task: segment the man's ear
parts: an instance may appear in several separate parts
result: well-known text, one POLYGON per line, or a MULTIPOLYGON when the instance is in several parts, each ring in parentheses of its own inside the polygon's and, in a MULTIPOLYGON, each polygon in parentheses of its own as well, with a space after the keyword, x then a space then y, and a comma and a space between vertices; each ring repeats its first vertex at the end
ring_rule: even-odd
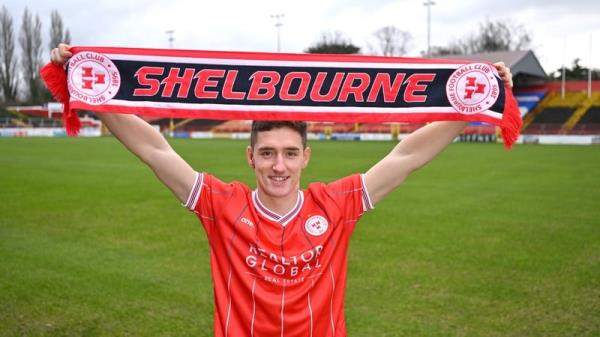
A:
POLYGON ((255 166, 254 162, 253 149, 250 145, 248 145, 246 150, 246 154, 248 165, 252 168, 256 167, 255 166))
POLYGON ((308 164, 310 159, 311 153, 311 149, 310 147, 306 147, 303 151, 304 159, 302 167, 304 170, 308 164))

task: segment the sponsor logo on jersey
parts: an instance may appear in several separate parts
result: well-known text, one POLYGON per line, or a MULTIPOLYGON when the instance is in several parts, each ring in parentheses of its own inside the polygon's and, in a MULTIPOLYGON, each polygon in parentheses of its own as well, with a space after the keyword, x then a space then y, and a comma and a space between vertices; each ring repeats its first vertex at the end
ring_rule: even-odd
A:
POLYGON ((487 64, 481 63, 475 63, 462 66, 453 72, 446 85, 446 91, 447 97, 451 105, 460 113, 469 115, 483 112, 489 109, 495 103, 499 96, 499 87, 498 80, 496 76, 497 72, 495 68, 487 64))
POLYGON ((309 218, 305 223, 305 229, 308 234, 315 236, 319 236, 323 234, 327 231, 328 227, 328 221, 322 216, 317 215, 309 218))
POLYGON ((254 228, 254 225, 252 221, 244 217, 242 217, 241 220, 241 222, 247 225, 251 228, 254 228))
POLYGON ((113 98, 118 92, 121 82, 120 74, 114 63, 104 55, 93 52, 83 52, 73 56, 69 62, 69 92, 71 97, 91 105, 100 105, 113 98))
POLYGON ((246 265, 264 277, 264 279, 272 283, 291 282, 299 283, 304 281, 304 276, 321 267, 320 257, 324 248, 321 244, 294 255, 282 255, 266 249, 255 244, 250 244, 248 254, 245 259, 246 265))

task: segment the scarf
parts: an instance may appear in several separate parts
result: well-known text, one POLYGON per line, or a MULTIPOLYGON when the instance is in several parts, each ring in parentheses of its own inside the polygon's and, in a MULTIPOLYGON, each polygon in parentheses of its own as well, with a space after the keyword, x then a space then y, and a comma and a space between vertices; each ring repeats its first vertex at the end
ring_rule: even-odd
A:
POLYGON ((225 120, 233 119, 272 120, 294 120, 362 123, 456 121, 484 122, 500 127, 505 146, 509 149, 517 139, 522 123, 518 107, 510 88, 504 86, 494 66, 490 64, 453 60, 352 55, 300 54, 144 49, 105 47, 72 47, 73 55, 64 66, 49 63, 40 70, 42 78, 55 98, 64 104, 64 124, 69 135, 76 135, 80 127, 77 110, 114 113, 128 113, 167 118, 195 118, 225 120))

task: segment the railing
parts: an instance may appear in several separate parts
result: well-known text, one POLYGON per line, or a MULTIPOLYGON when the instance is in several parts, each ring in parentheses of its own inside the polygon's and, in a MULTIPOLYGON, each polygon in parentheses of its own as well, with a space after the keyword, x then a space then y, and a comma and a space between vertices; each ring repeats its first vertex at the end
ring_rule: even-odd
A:
POLYGON ((20 119, 13 117, 0 117, 0 127, 4 128, 13 127, 42 127, 46 128, 53 127, 62 127, 62 122, 56 119, 40 118, 32 117, 28 118, 20 119))

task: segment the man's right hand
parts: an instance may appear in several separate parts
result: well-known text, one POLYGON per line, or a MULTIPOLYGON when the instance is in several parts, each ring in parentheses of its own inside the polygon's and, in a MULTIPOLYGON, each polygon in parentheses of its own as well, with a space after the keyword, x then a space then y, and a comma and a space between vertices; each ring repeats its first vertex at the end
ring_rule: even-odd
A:
POLYGON ((63 65, 72 55, 73 54, 69 51, 71 47, 72 46, 62 43, 60 43, 57 48, 52 49, 51 54, 51 62, 58 65, 63 65))

